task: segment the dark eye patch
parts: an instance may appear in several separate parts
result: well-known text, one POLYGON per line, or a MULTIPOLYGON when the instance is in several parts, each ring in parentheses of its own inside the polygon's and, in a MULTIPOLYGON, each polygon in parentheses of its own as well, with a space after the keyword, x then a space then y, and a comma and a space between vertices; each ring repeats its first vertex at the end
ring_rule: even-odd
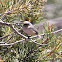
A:
POLYGON ((26 25, 30 25, 28 24, 23 24, 26 25))
POLYGON ((22 26, 28 26, 30 24, 25 24, 22 26))
POLYGON ((25 24, 23 25, 28 26, 30 24, 25 24))

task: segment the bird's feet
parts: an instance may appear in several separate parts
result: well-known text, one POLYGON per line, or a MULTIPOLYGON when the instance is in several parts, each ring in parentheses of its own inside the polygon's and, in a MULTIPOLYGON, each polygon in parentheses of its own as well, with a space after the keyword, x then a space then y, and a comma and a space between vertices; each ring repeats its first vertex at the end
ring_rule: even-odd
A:
POLYGON ((28 36, 28 38, 29 40, 31 36, 28 36))

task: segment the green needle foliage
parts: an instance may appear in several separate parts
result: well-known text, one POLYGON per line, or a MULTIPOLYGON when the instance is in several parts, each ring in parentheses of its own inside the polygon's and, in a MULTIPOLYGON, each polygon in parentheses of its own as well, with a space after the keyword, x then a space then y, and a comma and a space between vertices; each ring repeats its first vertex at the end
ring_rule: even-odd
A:
MULTIPOLYGON (((3 62, 41 62, 56 61, 62 61, 61 54, 62 56, 62 52, 61 48, 62 48, 61 44, 62 38, 62 34, 61 33, 57 34, 52 34, 43 36, 40 40, 36 41, 37 42, 41 44, 43 44, 43 41, 46 39, 48 39, 46 43, 46 44, 52 41, 55 41, 47 46, 43 46, 37 47, 39 45, 29 42, 25 41, 27 42, 20 43, 10 46, 4 47, 6 46, 0 46, 0 61, 3 62)), ((19 22, 21 20, 26 21, 30 21, 34 24, 36 23, 34 22, 39 22, 43 20, 43 16, 42 16, 44 12, 42 10, 44 7, 44 3, 45 5, 46 0, 0 0, 0 17, 4 20, 2 21, 11 23, 15 22, 19 22), (5 15, 5 16, 3 19, 2 16, 5 15)), ((0 42, 4 42, 8 40, 10 37, 11 39, 6 43, 8 44, 12 42, 15 42, 20 40, 23 39, 23 38, 16 34, 14 35, 12 35, 7 37, 3 39, 0 39, 0 42)), ((2 36, 2 37, 7 35, 8 34, 9 34, 14 31, 9 27, 7 26, 0 26, 0 36, 2 36)), ((44 24, 44 32, 47 33, 53 32, 54 30, 53 26, 51 26, 48 24, 44 24)), ((20 27, 14 26, 17 30, 19 28, 20 30, 20 27)))

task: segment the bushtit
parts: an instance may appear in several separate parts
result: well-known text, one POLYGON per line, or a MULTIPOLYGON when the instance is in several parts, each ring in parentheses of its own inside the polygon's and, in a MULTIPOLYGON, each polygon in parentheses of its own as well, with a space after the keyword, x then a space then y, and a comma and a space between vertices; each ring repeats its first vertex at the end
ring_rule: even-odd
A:
POLYGON ((38 33, 34 26, 28 21, 24 21, 26 22, 23 22, 23 24, 22 28, 23 32, 27 34, 28 36, 31 35, 37 35, 38 33))

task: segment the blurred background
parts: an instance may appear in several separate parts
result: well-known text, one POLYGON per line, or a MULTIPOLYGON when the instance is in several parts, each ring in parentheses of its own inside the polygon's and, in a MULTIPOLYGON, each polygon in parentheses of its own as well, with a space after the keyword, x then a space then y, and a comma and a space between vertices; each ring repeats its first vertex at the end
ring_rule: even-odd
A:
POLYGON ((45 7, 46 12, 47 10, 47 14, 46 18, 49 19, 59 18, 62 17, 62 0, 58 1, 60 0, 47 0, 47 5, 45 7))
POLYGON ((50 24, 51 26, 53 23, 55 30, 62 28, 62 0, 47 0, 47 3, 45 5, 43 10, 45 11, 43 15, 44 17, 44 21, 39 23, 37 26, 39 27, 39 32, 40 31, 42 31, 40 29, 42 29, 43 24, 46 22, 50 24))

